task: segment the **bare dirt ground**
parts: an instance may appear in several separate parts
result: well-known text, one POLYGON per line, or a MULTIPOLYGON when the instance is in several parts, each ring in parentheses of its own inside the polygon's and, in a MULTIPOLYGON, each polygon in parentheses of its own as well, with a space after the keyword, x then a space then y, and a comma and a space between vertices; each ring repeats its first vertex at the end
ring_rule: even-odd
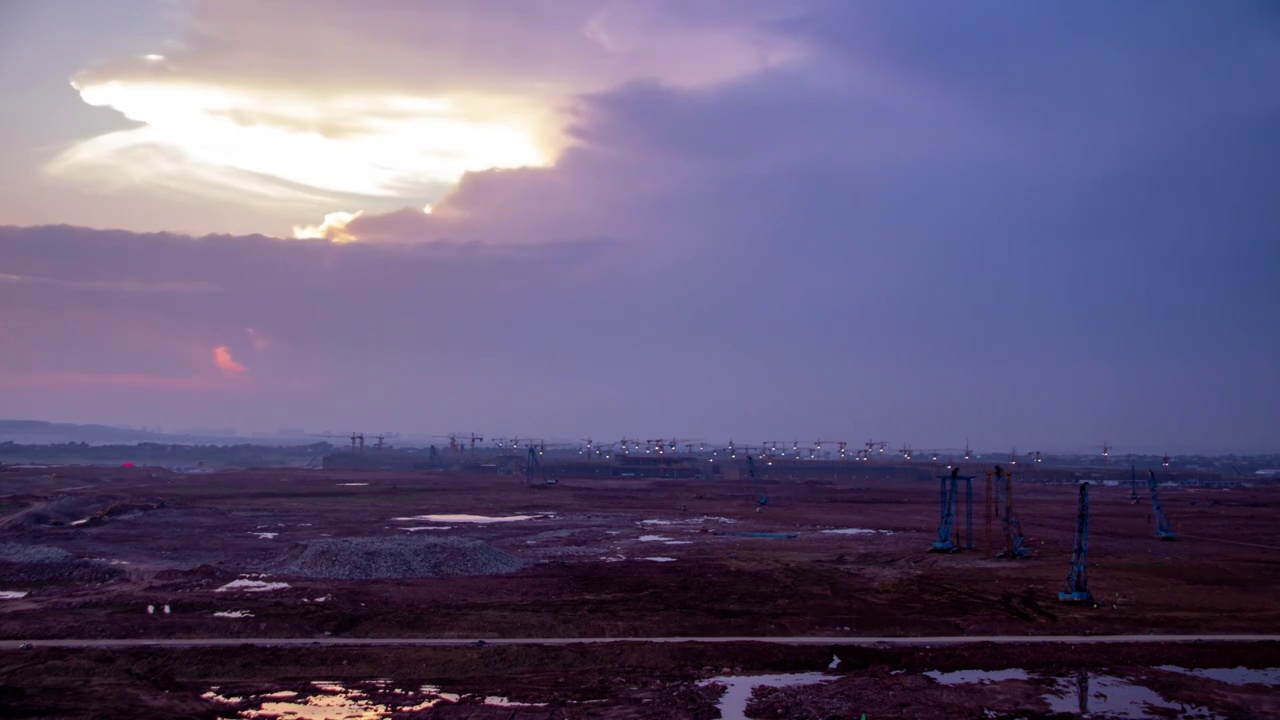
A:
MULTIPOLYGON (((110 708, 143 701, 156 717, 248 717, 254 708, 201 697, 214 684, 247 698, 257 691, 301 691, 310 680, 391 681, 434 685, 460 695, 399 717, 717 717, 718 687, 696 685, 712 675, 820 671, 838 654, 837 679, 816 686, 757 690, 748 712, 757 717, 1053 717, 1037 692, 1082 668, 1143 681, 1163 696, 1228 717, 1280 717, 1261 686, 1240 686, 1153 669, 1159 665, 1280 667, 1280 650, 1273 645, 1037 648, 1014 646, 920 650, 841 647, 840 638, 863 635, 1041 635, 1167 633, 1274 633, 1280 626, 1280 541, 1272 538, 1280 488, 1162 487, 1162 501, 1182 537, 1173 543, 1153 539, 1148 503, 1130 504, 1127 485, 1094 487, 1090 585, 1099 605, 1082 607, 1057 602, 1071 553, 1077 488, 1068 484, 1017 483, 1017 509, 1034 556, 1019 562, 983 557, 983 553, 929 554, 939 515, 937 482, 809 479, 769 482, 770 506, 757 513, 752 494, 741 480, 568 479, 551 488, 528 489, 512 476, 273 470, 184 475, 142 468, 62 468, 0 473, 0 545, 60 548, 71 556, 53 564, 0 560, 0 591, 27 595, 0 600, 0 638, 461 637, 830 636, 830 648, 731 645, 420 648, 38 650, 0 652, 0 705, 31 715, 114 717, 110 708), (469 577, 344 580, 296 577, 283 572, 309 539, 396 535, 473 537, 529 564, 515 573, 469 577), (920 671, 976 668, 1026 670, 1040 679, 943 686, 920 671), (421 518, 428 514, 527 515, 531 519, 490 524, 421 518), (479 692, 547 705, 484 705, 479 692), (267 589, 224 587, 237 579, 288 584, 267 589), (796 534, 785 539, 737 536, 742 531, 796 534)), ((981 483, 975 487, 975 529, 982 547, 981 483)))

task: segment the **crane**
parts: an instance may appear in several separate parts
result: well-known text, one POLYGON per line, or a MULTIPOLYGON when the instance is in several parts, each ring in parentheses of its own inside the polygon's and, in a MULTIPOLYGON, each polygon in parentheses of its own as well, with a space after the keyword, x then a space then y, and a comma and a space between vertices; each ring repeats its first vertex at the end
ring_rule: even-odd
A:
POLYGON ((1149 471, 1148 484, 1156 526, 1155 536, 1163 540, 1175 540, 1177 535, 1164 513, 1158 497, 1157 482, 1154 471, 1149 471))
POLYGON ((362 454, 364 449, 364 437, 363 433, 357 433, 353 432, 349 435, 342 435, 327 433, 319 434, 312 434, 311 437, 330 438, 339 438, 351 440, 351 451, 362 454))
POLYGON ((814 440, 814 449, 820 452, 823 444, 839 444, 843 445, 843 443, 839 443, 839 441, 825 440, 814 440))
POLYGON ((1086 565, 1090 516, 1089 497, 1088 492, 1089 482, 1081 483, 1080 488, 1074 548, 1069 572, 1066 579, 1066 589, 1058 595, 1060 601, 1088 603, 1093 601, 1087 585, 1086 565))
POLYGON ((770 498, 763 488, 761 480, 757 472, 755 461, 750 455, 747 455, 749 476, 753 481, 757 497, 756 500, 758 506, 757 511, 765 506, 769 505, 770 498))

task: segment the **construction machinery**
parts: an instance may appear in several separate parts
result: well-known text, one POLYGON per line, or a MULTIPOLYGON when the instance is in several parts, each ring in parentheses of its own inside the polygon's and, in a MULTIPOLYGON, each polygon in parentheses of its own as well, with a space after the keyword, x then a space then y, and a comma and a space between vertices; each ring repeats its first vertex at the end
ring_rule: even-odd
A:
POLYGON ((536 445, 530 444, 527 449, 526 463, 524 471, 525 483, 526 487, 537 487, 535 481, 535 477, 540 474, 543 486, 556 484, 555 478, 548 478, 541 462, 541 453, 536 445))
POLYGON ((1175 540, 1177 535, 1164 513, 1158 495, 1157 481, 1154 471, 1149 471, 1148 487, 1152 504, 1152 512, 1156 525, 1155 536, 1162 540, 1175 540))
POLYGON ((1087 603, 1092 602, 1092 597, 1087 587, 1086 562, 1087 558, 1090 515, 1089 498, 1089 482, 1082 482, 1080 487, 1074 548, 1069 572, 1066 579, 1066 589, 1058 594, 1060 601, 1068 602, 1087 603))
POLYGON ((351 451, 360 454, 364 453, 365 438, 363 433, 357 433, 353 432, 349 435, 342 435, 327 433, 311 434, 311 437, 328 438, 340 438, 349 440, 351 444, 351 451))
POLYGON ((1030 555, 1030 550, 1026 545, 1026 541, 1021 528, 1020 521, 1014 511, 1012 474, 1005 472, 1001 466, 996 465, 994 472, 987 472, 987 546, 989 550, 990 525, 993 507, 991 490, 994 486, 994 511, 1001 516, 1002 533, 1004 548, 998 557, 1004 557, 1012 559, 1024 558, 1030 555))
POLYGON ((959 481, 965 481, 966 489, 966 526, 964 540, 966 549, 973 549, 972 510, 972 484, 973 476, 960 476, 958 466, 949 475, 939 476, 941 508, 938 538, 932 544, 930 552, 955 552, 961 549, 961 541, 959 529, 955 526, 956 515, 959 498, 959 481))
POLYGON ((762 482, 757 472, 756 465, 753 457, 748 454, 747 457, 749 475, 753 482, 756 495, 756 501, 759 509, 770 504, 770 498, 763 488, 762 482))
POLYGON ((940 523, 938 529, 937 539, 932 542, 930 552, 956 552, 957 548, 952 538, 954 528, 956 497, 958 493, 958 468, 947 476, 938 476, 940 483, 940 523))

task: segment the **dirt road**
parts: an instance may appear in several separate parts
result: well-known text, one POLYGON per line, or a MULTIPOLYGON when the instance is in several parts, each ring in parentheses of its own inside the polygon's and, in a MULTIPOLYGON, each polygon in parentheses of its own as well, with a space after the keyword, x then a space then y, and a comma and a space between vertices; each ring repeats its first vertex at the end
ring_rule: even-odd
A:
POLYGON ((211 647, 233 647, 248 645, 279 647, 296 646, 415 646, 430 647, 473 646, 482 643, 489 646, 530 645, 555 646, 610 643, 733 643, 752 642, 787 645, 902 646, 950 646, 988 643, 1001 644, 1129 644, 1210 642, 1221 643, 1280 642, 1280 635, 1255 634, 1237 635, 1207 635, 1108 635, 1086 636, 1023 636, 1011 635, 989 636, 879 637, 663 637, 603 638, 533 638, 479 639, 391 638, 214 638, 172 639, 66 639, 21 641, 17 640, 0 641, 0 650, 18 649, 25 642, 35 647, 54 648, 211 647))

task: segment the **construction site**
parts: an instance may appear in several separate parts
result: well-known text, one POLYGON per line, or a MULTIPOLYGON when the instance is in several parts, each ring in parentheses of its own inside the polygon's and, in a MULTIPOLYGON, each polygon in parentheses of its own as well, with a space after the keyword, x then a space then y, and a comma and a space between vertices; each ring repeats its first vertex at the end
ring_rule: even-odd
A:
POLYGON ((401 451, 355 432, 348 448, 294 469, 231 469, 189 474, 155 467, 2 467, 0 479, 0 704, 18 716, 115 717, 99 708, 131 708, 129 716, 221 718, 870 718, 1280 718, 1280 564, 1274 530, 1280 483, 1184 468, 1166 458, 1140 465, 1104 455, 1093 465, 1049 463, 1038 454, 889 450, 886 443, 801 442, 715 445, 678 440, 564 443, 455 434, 433 447, 401 451))

